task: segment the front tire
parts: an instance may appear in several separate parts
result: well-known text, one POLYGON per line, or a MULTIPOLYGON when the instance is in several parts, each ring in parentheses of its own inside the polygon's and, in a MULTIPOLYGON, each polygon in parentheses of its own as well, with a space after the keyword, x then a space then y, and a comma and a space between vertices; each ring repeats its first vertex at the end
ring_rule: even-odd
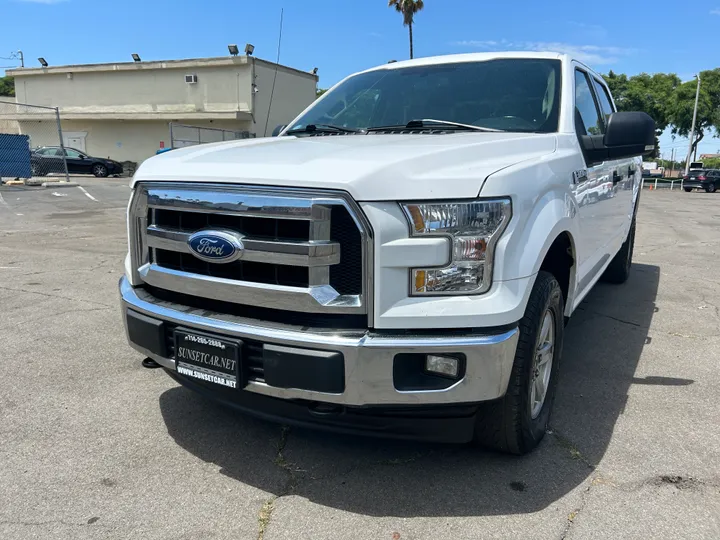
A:
POLYGON ((92 171, 95 177, 103 177, 103 178, 108 176, 108 170, 106 166, 101 164, 95 164, 93 167, 92 171))
POLYGON ((46 173, 44 171, 42 166, 38 164, 35 163, 31 163, 31 174, 34 178, 35 177, 45 176, 46 173))
POLYGON ((519 455, 528 453, 538 445, 547 431, 556 390, 564 331, 564 301, 560 285, 552 274, 541 271, 536 278, 525 313, 519 324, 520 335, 507 391, 504 397, 481 406, 475 431, 474 443, 481 446, 519 455))
POLYGON ((632 260, 634 249, 634 244, 636 224, 635 219, 633 219, 628 235, 624 243, 607 268, 602 276, 602 280, 609 283, 618 284, 625 283, 629 277, 632 264, 632 260))

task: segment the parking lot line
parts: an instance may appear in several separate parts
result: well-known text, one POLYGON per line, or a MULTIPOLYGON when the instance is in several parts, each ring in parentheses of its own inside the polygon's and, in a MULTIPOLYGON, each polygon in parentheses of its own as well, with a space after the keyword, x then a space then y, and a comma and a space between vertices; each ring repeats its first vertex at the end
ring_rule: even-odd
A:
POLYGON ((93 196, 85 189, 81 186, 78 186, 78 190, 79 188, 87 197, 96 202, 98 202, 98 200, 93 196))
MULTIPOLYGON (((0 205, 4 206, 5 207, 9 210, 12 211, 11 207, 10 206, 4 199, 1 193, 0 194, 0 205)), ((22 216, 22 214, 21 214, 17 214, 15 215, 22 216)))

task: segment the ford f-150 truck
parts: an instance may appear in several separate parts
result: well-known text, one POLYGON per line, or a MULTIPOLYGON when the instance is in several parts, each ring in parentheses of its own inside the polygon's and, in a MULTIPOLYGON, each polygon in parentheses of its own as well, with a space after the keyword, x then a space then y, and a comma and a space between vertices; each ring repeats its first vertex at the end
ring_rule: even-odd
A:
POLYGON ((565 322, 599 279, 622 284, 630 272, 641 178, 641 156, 654 150, 654 122, 645 113, 617 112, 603 77, 567 55, 548 53, 487 53, 419 59, 388 64, 346 77, 275 136, 179 149, 146 160, 134 176, 128 213, 129 251, 119 288, 129 344, 164 368, 179 383, 211 399, 264 418, 290 424, 382 436, 475 443, 520 455, 537 446, 546 431, 557 384, 565 322))

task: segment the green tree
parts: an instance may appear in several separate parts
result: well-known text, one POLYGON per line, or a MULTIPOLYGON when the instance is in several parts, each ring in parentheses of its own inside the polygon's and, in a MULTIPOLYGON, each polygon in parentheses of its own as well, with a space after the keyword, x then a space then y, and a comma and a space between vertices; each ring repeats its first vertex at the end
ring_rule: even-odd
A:
MULTIPOLYGON (((715 137, 720 136, 720 68, 701 72, 700 77, 701 82, 700 87, 695 135, 690 154, 694 154, 698 144, 704 138, 706 131, 711 131, 715 137)), ((692 128, 692 121, 697 84, 696 79, 680 84, 669 103, 670 122, 672 126, 672 134, 688 137, 692 128)))
POLYGON ((326 93, 328 89, 323 89, 320 88, 316 89, 316 99, 320 97, 325 93, 326 93))
POLYGON ((425 7, 423 0, 388 0, 388 7, 394 7, 397 12, 402 14, 403 18, 403 24, 409 28, 410 58, 414 58, 413 37, 413 30, 414 16, 425 7))
POLYGON ((14 97, 15 93, 14 78, 10 76, 6 76, 4 77, 0 77, 0 96, 14 97))
POLYGON ((616 74, 611 71, 604 77, 607 82, 619 111, 644 111, 652 117, 656 125, 656 147, 654 157, 659 156, 659 136, 672 122, 672 107, 673 97, 681 85, 681 81, 677 75, 660 73, 650 75, 644 72, 628 78, 625 74, 616 74))

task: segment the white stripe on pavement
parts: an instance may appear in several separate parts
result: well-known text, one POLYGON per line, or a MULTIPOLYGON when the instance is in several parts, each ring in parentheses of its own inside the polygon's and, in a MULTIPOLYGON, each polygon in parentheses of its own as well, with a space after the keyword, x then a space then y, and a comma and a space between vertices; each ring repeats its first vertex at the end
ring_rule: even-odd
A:
MULTIPOLYGON (((0 195, 0 204, 5 207, 9 210, 11 211, 11 207, 9 205, 4 199, 1 193, 0 195)), ((23 214, 17 214, 16 215, 20 216, 23 214)))
POLYGON ((78 190, 79 188, 87 197, 96 202, 98 202, 98 200, 94 197, 86 190, 81 186, 78 186, 78 190))

